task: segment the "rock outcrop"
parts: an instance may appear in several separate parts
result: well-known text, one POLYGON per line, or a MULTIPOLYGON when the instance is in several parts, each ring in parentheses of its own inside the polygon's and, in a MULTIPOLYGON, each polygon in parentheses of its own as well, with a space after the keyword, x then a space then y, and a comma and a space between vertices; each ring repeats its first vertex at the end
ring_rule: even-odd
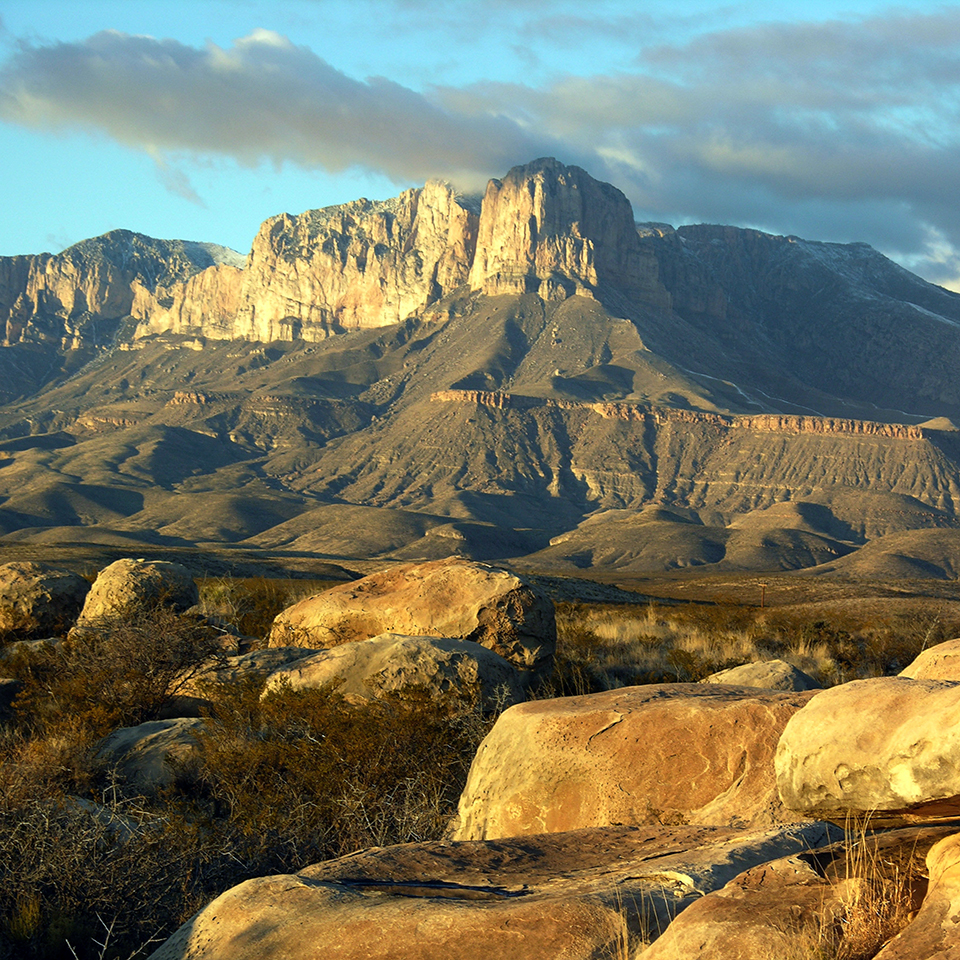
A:
POLYGON ((518 670, 491 650, 469 640, 435 637, 412 637, 389 633, 367 640, 348 643, 297 660, 269 674, 265 692, 284 684, 296 689, 317 687, 335 683, 337 692, 347 697, 362 700, 396 699, 421 701, 425 698, 435 702, 450 698, 452 707, 475 699, 487 710, 522 702, 525 698, 518 670))
POLYGON ((479 214, 475 204, 458 196, 448 184, 431 181, 422 188, 409 190, 391 200, 376 202, 363 200, 294 215, 284 214, 265 221, 255 239, 243 271, 218 266, 184 283, 157 291, 153 303, 147 297, 138 302, 139 335, 166 330, 177 332, 196 331, 206 336, 255 340, 321 340, 338 330, 386 326, 416 314, 466 281, 475 250, 479 214))
POLYGON ((677 823, 766 825, 800 819, 786 810, 776 792, 773 758, 781 732, 789 719, 815 694, 763 692, 755 689, 696 684, 667 684, 624 688, 603 693, 521 704, 504 712, 477 751, 460 802, 455 839, 490 839, 614 824, 677 823))
POLYGON ((7 346, 24 341, 52 341, 65 349, 78 346, 84 339, 97 343, 109 340, 116 327, 101 327, 102 321, 116 321, 131 315, 135 299, 163 285, 182 280, 234 253, 212 244, 157 240, 128 230, 116 230, 97 238, 83 241, 56 255, 0 257, 0 343, 7 346))
POLYGON ((700 682, 705 683, 752 687, 773 690, 800 691, 821 689, 821 685, 812 677, 792 665, 776 658, 775 660, 761 661, 730 668, 711 675, 700 682))
POLYGON ((960 731, 955 720, 960 710, 960 684, 898 677, 886 677, 850 682, 821 692, 788 721, 776 751, 776 779, 781 798, 788 808, 806 816, 843 822, 851 817, 868 817, 876 824, 896 824, 921 820, 954 819, 960 815, 960 731))
POLYGON ((935 645, 921 652, 899 675, 908 679, 960 682, 960 639, 952 639, 935 645))
POLYGON ((15 561, 0 566, 0 635, 7 633, 23 639, 62 635, 70 628, 79 616, 90 587, 89 581, 73 572, 30 561, 15 561))
POLYGON ((396 566, 296 603, 276 617, 270 635, 270 646, 298 645, 324 649, 393 632, 410 636, 451 637, 473 641, 495 652, 520 670, 526 683, 546 677, 552 669, 557 632, 553 605, 542 592, 515 574, 483 564, 453 558, 425 563, 396 566))
POLYGON ((470 288, 489 295, 535 292, 545 300, 562 299, 574 294, 591 295, 603 284, 611 284, 626 292, 644 292, 647 298, 667 308, 671 298, 656 281, 657 270, 654 257, 642 253, 630 203, 616 187, 596 180, 579 167, 568 167, 549 157, 510 170, 503 180, 490 180, 484 198, 475 258, 470 273, 470 288))
POLYGON ((612 828, 485 843, 420 843, 373 849, 309 867, 297 874, 251 880, 224 893, 191 919, 152 955, 152 960, 208 960, 224 957, 240 960, 337 958, 341 960, 383 960, 412 957, 422 960, 557 960, 597 960, 604 957, 632 957, 682 909, 752 865, 823 845, 829 836, 821 824, 751 834, 730 828, 676 827, 612 828))
POLYGON ((102 620, 123 617, 149 606, 161 604, 181 613, 198 603, 198 589, 189 571, 181 565, 170 561, 157 561, 121 559, 104 568, 98 575, 86 598, 76 626, 80 629, 91 626, 102 620))
POLYGON ((176 762, 182 763, 197 755, 200 749, 196 734, 203 729, 205 721, 197 718, 176 718, 172 719, 151 721, 132 727, 118 728, 101 742, 97 750, 97 758, 109 768, 122 786, 132 793, 154 795, 173 784, 176 776, 176 762))

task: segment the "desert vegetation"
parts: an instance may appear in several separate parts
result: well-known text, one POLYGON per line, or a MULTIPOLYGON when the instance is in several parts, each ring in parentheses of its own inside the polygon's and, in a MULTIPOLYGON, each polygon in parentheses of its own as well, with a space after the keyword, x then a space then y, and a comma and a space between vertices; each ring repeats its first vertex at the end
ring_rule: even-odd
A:
MULTIPOLYGON (((0 733, 0 958, 126 958, 144 954, 214 896, 249 877, 288 872, 365 847, 440 838, 453 815, 472 757, 496 716, 482 713, 478 701, 428 699, 358 706, 333 689, 295 690, 281 686, 264 696, 262 679, 197 685, 199 673, 243 633, 254 645, 280 609, 326 585, 320 582, 220 579, 201 582, 201 615, 177 615, 160 606, 79 632, 61 643, 14 649, 15 636, 6 636, 4 674, 21 680, 21 689, 0 733), (190 758, 177 764, 170 785, 147 796, 129 789, 97 751, 104 737, 116 729, 157 718, 188 681, 205 698, 207 723, 190 758)), ((556 673, 533 696, 578 694, 639 683, 698 680, 721 668, 768 657, 785 658, 826 684, 897 671, 926 646, 960 633, 960 625, 947 617, 808 619, 794 611, 716 604, 593 605, 564 603, 558 605, 558 652, 556 673)), ((878 891, 866 912, 876 915, 879 896, 890 919, 872 942, 882 942, 898 922, 913 879, 884 878, 864 868, 863 894, 878 891)), ((808 955, 867 958, 872 948, 845 948, 836 937, 850 937, 855 922, 849 917, 818 927, 808 955)))

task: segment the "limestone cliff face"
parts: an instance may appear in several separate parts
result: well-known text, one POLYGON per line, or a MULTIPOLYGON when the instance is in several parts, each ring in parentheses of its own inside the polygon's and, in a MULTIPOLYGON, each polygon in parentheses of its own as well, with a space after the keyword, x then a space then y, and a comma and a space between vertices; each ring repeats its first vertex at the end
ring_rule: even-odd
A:
POLYGON ((214 252, 221 248, 179 241, 162 241, 124 230, 116 230, 97 238, 79 243, 56 255, 0 257, 0 325, 4 346, 25 342, 47 342, 68 349, 100 336, 99 321, 119 320, 130 315, 136 298, 162 284, 182 279, 215 262, 214 252))
POLYGON ((395 199, 381 202, 362 200, 292 216, 286 213, 263 222, 242 272, 218 267, 138 302, 139 335, 166 330, 181 332, 191 329, 208 336, 262 340, 323 340, 335 330, 385 326, 415 314, 466 281, 476 244, 478 213, 446 184, 432 182, 419 189, 407 190, 395 199))
POLYGON ((511 170, 503 180, 490 180, 484 199, 476 255, 470 274, 470 287, 487 294, 536 292, 545 299, 562 299, 574 293, 591 295, 601 284, 610 284, 662 306, 669 306, 669 297, 658 281, 656 262, 650 254, 642 251, 629 201, 617 188, 594 179, 579 167, 568 167, 548 157, 511 170))

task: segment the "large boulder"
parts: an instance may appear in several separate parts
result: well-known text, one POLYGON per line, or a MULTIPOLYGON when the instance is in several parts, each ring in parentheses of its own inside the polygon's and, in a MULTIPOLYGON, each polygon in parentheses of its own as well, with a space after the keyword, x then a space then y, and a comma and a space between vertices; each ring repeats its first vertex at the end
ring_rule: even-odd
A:
POLYGON ((173 784, 176 778, 175 763, 184 763, 199 753, 199 744, 196 735, 204 726, 204 720, 193 718, 179 718, 146 722, 136 726, 117 729, 101 741, 97 753, 97 758, 113 771, 118 780, 128 792, 153 795, 173 784))
POLYGON ((926 855, 928 889, 915 919, 895 937, 876 956, 875 960, 957 960, 960 956, 960 932, 957 920, 960 915, 960 834, 953 834, 937 842, 926 855))
POLYGON ((270 634, 269 646, 295 645, 328 648, 389 633, 468 639, 494 651, 523 671, 527 680, 544 678, 551 672, 556 641, 554 606, 541 590, 506 570, 456 558, 417 564, 396 566, 303 600, 277 616, 270 634))
POLYGON ((819 693, 787 723, 776 752, 776 780, 785 806, 806 816, 843 821, 852 815, 869 815, 874 823, 887 825, 960 816, 960 684, 895 677, 884 677, 851 682, 819 693))
MULTIPOLYGON (((830 846, 750 867, 736 878, 692 904, 643 955, 643 960, 688 960, 692 957, 707 957, 713 960, 767 960, 774 958, 873 956, 876 950, 919 905, 923 889, 923 854, 949 828, 913 828, 872 835, 860 835, 830 846)), ((928 960, 934 953, 905 953, 902 960, 928 960)))
POLYGON ((712 827, 617 827, 499 841, 466 843, 432 842, 377 848, 306 868, 298 874, 250 880, 226 892, 201 911, 153 954, 152 960, 314 960, 319 957, 341 960, 390 960, 415 956, 419 960, 558 960, 597 960, 604 957, 629 957, 658 935, 678 912, 754 864, 824 845, 830 837, 822 823, 758 832, 712 827))
POLYGON ((17 561, 0 565, 0 635, 9 634, 25 639, 65 634, 79 616, 90 587, 89 581, 75 573, 34 562, 17 561))
POLYGON ((77 626, 82 629, 103 620, 120 618, 142 609, 160 605, 182 612, 197 604, 199 599, 198 589, 189 571, 180 564, 167 561, 151 561, 140 559, 120 559, 109 565, 100 572, 86 598, 77 626))
POLYGON ((482 743, 473 762, 459 806, 459 821, 451 834, 458 839, 486 839, 616 824, 678 823, 766 825, 800 819, 783 808, 775 788, 773 759, 779 737, 787 722, 815 693, 783 693, 701 684, 664 684, 626 688, 583 696, 528 702, 505 711, 482 743))
POLYGON ((952 639, 933 646, 921 652, 898 676, 920 680, 935 680, 955 682, 960 681, 960 639, 952 639))
POLYGON ((437 700, 446 697, 462 700, 477 699, 487 709, 522 702, 525 698, 518 671, 500 656, 472 641, 435 637, 412 637, 389 633, 369 640, 350 643, 301 658, 277 669, 268 678, 266 691, 286 684, 296 689, 336 683, 338 692, 350 698, 368 700, 388 698, 437 700))
POLYGON ((746 664, 727 669, 711 675, 699 682, 706 683, 753 687, 763 689, 793 691, 800 691, 822 689, 822 685, 812 677, 790 664, 779 659, 746 664))

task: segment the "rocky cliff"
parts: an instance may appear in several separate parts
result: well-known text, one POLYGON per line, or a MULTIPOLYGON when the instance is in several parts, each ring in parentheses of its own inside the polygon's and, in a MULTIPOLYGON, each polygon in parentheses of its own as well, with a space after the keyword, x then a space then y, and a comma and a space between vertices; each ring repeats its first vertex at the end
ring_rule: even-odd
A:
POLYGON ((465 282, 474 256, 479 216, 476 204, 459 197, 448 185, 432 181, 420 189, 408 190, 392 200, 377 202, 362 200, 292 216, 286 213, 265 221, 254 241, 243 272, 220 266, 138 302, 139 335, 164 331, 196 331, 206 336, 258 340, 322 340, 337 330, 386 326, 415 314, 465 282))
POLYGON ((126 230, 115 230, 99 238, 83 241, 55 255, 0 257, 0 328, 5 346, 26 342, 52 342, 66 349, 77 346, 85 339, 100 340, 103 321, 116 321, 131 315, 135 301, 158 288, 186 278, 235 253, 212 244, 158 240, 126 230))

